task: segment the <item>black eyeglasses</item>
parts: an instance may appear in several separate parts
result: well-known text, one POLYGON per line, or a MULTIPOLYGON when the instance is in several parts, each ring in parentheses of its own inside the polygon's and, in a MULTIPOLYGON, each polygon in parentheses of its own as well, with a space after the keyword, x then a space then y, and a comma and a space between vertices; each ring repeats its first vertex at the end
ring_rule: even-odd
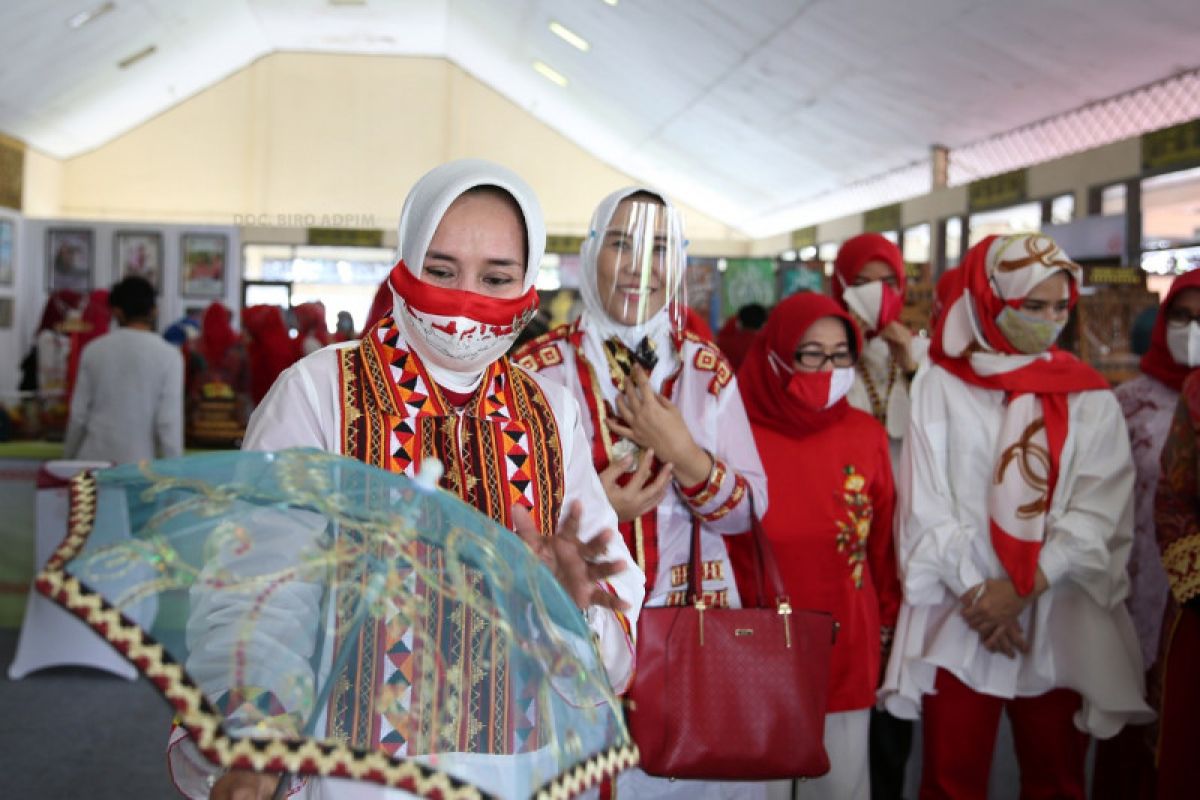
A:
POLYGON ((845 368, 854 366, 857 360, 855 354, 849 351, 838 351, 830 354, 820 350, 800 350, 795 353, 796 360, 806 369, 817 370, 823 368, 826 362, 830 362, 834 367, 845 368))

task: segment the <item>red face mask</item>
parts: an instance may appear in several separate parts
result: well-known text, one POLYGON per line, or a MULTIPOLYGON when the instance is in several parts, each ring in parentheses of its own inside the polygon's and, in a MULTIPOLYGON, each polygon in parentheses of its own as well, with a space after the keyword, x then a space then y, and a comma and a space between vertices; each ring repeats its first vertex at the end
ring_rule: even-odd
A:
POLYGON ((784 363, 775 353, 771 351, 769 358, 777 372, 786 379, 785 390, 788 395, 805 409, 815 412, 823 411, 834 405, 846 395, 854 382, 855 372, 853 368, 837 368, 828 371, 810 372, 799 371, 784 363))

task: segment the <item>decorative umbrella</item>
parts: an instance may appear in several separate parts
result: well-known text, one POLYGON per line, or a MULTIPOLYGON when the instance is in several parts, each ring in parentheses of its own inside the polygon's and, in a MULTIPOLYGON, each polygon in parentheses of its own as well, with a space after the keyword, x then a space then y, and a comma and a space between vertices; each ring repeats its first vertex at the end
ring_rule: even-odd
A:
POLYGON ((585 619, 548 570, 518 537, 445 492, 349 459, 310 449, 276 453, 231 452, 128 465, 79 476, 72 485, 68 536, 36 581, 40 591, 84 619, 141 670, 176 709, 179 722, 204 757, 218 766, 281 773, 280 790, 308 775, 353 778, 431 797, 569 797, 636 762, 636 753, 585 619))

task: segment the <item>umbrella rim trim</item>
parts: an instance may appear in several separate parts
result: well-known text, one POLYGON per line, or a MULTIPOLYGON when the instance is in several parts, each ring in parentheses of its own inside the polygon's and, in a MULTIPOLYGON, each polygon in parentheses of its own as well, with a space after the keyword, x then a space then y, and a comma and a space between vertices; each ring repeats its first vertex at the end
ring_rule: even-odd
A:
MULTIPOLYGON (((367 751, 338 744, 310 740, 302 744, 270 739, 233 738, 226 735, 216 713, 202 691, 154 637, 119 612, 103 596, 64 571, 65 565, 81 551, 95 523, 98 489, 94 471, 88 470, 70 479, 67 533, 34 581, 37 591, 80 619, 137 668, 177 713, 176 723, 185 730, 203 756, 219 768, 293 773, 299 776, 351 778, 411 792, 423 797, 437 796, 449 800, 481 800, 492 796, 447 772, 407 759, 398 761, 382 751, 367 751)), ((638 763, 638 748, 628 740, 600 752, 572 766, 534 791, 537 800, 566 800, 638 763)))

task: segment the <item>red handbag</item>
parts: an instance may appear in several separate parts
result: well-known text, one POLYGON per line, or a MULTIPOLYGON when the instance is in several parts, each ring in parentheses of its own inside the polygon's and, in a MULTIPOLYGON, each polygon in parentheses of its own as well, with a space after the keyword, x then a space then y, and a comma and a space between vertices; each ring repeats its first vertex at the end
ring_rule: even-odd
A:
POLYGON ((830 613, 791 609, 770 547, 757 516, 752 514, 757 580, 761 607, 736 609, 710 607, 704 602, 700 573, 700 526, 694 521, 688 569, 690 606, 642 608, 638 627, 636 675, 628 694, 627 719, 639 751, 641 768, 650 775, 689 779, 766 780, 821 776, 830 769, 823 742, 830 655, 836 628, 830 613), (763 593, 764 570, 768 586, 763 593))

